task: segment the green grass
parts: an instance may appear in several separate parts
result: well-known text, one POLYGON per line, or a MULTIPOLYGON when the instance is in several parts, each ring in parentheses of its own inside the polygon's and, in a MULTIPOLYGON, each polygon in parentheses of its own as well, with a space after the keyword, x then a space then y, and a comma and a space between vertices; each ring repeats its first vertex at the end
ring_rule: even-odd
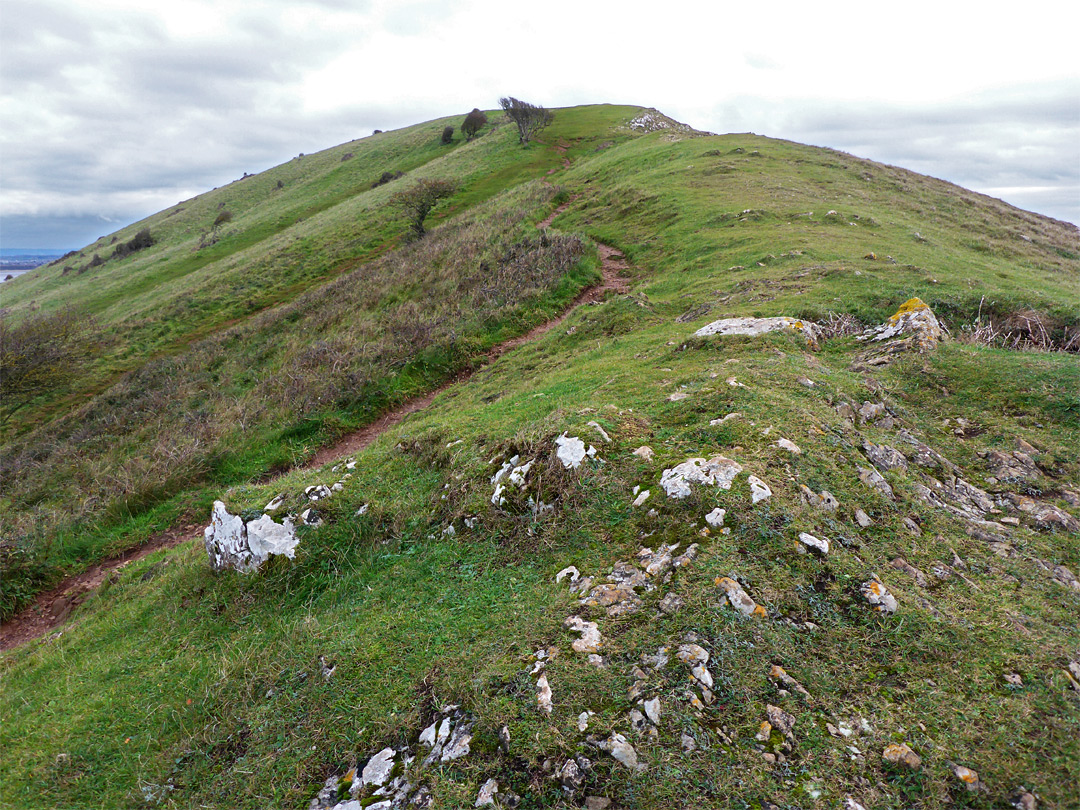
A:
MULTIPOLYGON (((1000 807, 1021 783, 1040 794, 1040 807, 1069 808, 1080 768, 1080 698, 1063 673, 1079 647, 1080 595, 1052 579, 1055 564, 1080 572, 1076 537, 1021 525, 1003 553, 915 494, 924 472, 886 473, 898 500, 888 501, 859 482, 863 439, 902 447, 901 426, 958 465, 964 478, 996 495, 1020 491, 1076 513, 1064 496, 1080 476, 1080 369, 1073 354, 1005 350, 953 342, 870 373, 852 369, 863 344, 840 336, 813 353, 796 336, 689 341, 697 326, 724 315, 847 315, 876 324, 914 294, 929 302, 954 331, 985 305, 1038 309, 1068 323, 1078 310, 1075 231, 946 184, 837 153, 753 136, 643 136, 617 129, 637 108, 559 110, 542 143, 514 152, 506 126, 432 159, 422 172, 456 160, 472 179, 424 244, 366 262, 293 300, 151 362, 78 417, 111 419, 157 397, 220 427, 220 448, 192 488, 178 467, 176 490, 134 506, 99 534, 71 535, 83 555, 166 521, 183 503, 221 497, 235 514, 259 509, 281 491, 299 509, 305 485, 338 481, 342 470, 294 471, 268 485, 251 482, 252 471, 284 468, 391 402, 433 385, 495 342, 555 313, 596 272, 592 255, 489 320, 478 317, 462 349, 394 353, 439 328, 440 307, 473 294, 465 264, 491 261, 550 210, 555 192, 525 178, 555 181, 573 201, 553 227, 620 247, 633 261, 634 291, 576 311, 563 325, 484 368, 365 449, 343 491, 318 509, 326 525, 305 530, 295 561, 278 558, 255 576, 211 573, 200 544, 153 555, 125 569, 78 611, 64 632, 2 656, 0 800, 12 807, 142 807, 147 788, 165 806, 304 807, 323 783, 386 746, 412 744, 440 705, 456 702, 479 717, 472 755, 425 776, 441 807, 471 806, 489 776, 522 795, 524 807, 580 806, 583 795, 604 795, 625 807, 707 806, 834 808, 850 795, 867 807, 1000 807), (567 564, 597 576, 659 542, 701 543, 699 560, 644 597, 642 611, 614 618, 580 607, 553 578, 567 564), (686 701, 688 671, 676 662, 648 677, 647 692, 662 699, 661 727, 654 743, 629 732, 631 667, 692 631, 709 651, 717 702, 698 717, 686 701), (745 466, 733 488, 669 502, 658 488, 661 472, 687 458, 723 453, 745 466), (551 519, 534 522, 520 494, 502 511, 490 505, 495 457, 539 458, 528 494, 557 506, 551 519), (1014 449, 1018 438, 1037 446, 1041 474, 1027 483, 993 481, 980 451, 1014 449), (769 703, 795 715, 795 746, 783 763, 767 764, 754 739, 769 703), (598 671, 572 650, 561 621, 574 612, 599 622, 609 667, 598 671), (576 731, 577 715, 595 710, 589 734, 625 733, 648 769, 631 774, 576 731), (595 763, 582 795, 565 796, 544 768, 580 751, 595 763), (602 459, 566 473, 553 458, 553 439, 565 431, 595 444, 602 459), (383 345, 386 362, 358 388, 331 370, 340 357, 363 357, 362 346, 383 345), (560 650, 548 669, 556 706, 550 718, 537 712, 531 653, 549 645, 560 650), (714 580, 734 574, 769 616, 746 621, 729 608, 714 580), (893 616, 874 615, 857 593, 875 572, 901 602, 893 616), (851 425, 837 407, 885 402, 898 425, 851 425), (918 775, 884 768, 880 751, 903 740, 924 759, 918 775), (798 485, 832 492, 842 505, 831 515, 804 504, 798 485), (778 663, 813 696, 780 696, 767 676, 778 663), (950 773, 950 761, 978 770, 987 791, 968 795, 950 773), (801 530, 831 539, 826 560, 794 552, 801 530), (730 534, 701 535, 706 512, 725 507, 730 534), (751 506, 745 473, 765 479, 775 495, 751 506), (889 564, 899 556, 932 578, 926 589, 889 564), (670 591, 686 601, 679 614, 659 619, 656 605, 670 591), (861 719, 868 729, 838 740, 825 727, 861 719), (653 491, 645 509, 630 507, 635 485, 653 491), (511 729, 511 756, 498 753, 497 732, 511 729), (980 426, 973 436, 953 432, 957 416, 980 426), (320 654, 339 666, 330 681, 320 677, 320 654), (797 457, 774 445, 780 436, 801 446, 797 457), (857 506, 875 521, 863 530, 852 519, 857 506), (716 427, 708 422, 735 410, 744 416, 716 427), (643 443, 656 452, 649 463, 632 454, 643 443), (565 142, 570 168, 549 147, 565 142), (683 733, 697 740, 697 752, 682 751, 683 733), (277 411, 307 396, 314 405, 277 411), (611 433, 605 444, 589 420, 611 433)), ((88 493, 89 468, 67 451, 68 498, 88 493)), ((118 468, 143 454, 160 422, 117 451, 118 468)), ((131 476, 159 480, 161 453, 131 476)), ((340 204, 313 218, 327 235, 340 204)), ((307 157, 276 170, 300 172, 307 157)))

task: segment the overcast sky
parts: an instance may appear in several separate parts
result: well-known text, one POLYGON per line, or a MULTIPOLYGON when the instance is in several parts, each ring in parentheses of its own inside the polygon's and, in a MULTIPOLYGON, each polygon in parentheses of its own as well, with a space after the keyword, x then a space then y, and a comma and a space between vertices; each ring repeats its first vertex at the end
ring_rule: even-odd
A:
POLYGON ((1031 210, 1080 224, 1080 64, 1076 45, 1080 3, 1037 0, 1016 4, 907 0, 902 3, 724 2, 605 2, 558 0, 527 4, 495 0, 1 0, 0 28, 0 248, 73 248, 211 187, 353 138, 479 107, 491 108, 505 94, 553 107, 604 102, 650 105, 697 128, 720 133, 749 131, 834 148, 956 182, 1031 210))

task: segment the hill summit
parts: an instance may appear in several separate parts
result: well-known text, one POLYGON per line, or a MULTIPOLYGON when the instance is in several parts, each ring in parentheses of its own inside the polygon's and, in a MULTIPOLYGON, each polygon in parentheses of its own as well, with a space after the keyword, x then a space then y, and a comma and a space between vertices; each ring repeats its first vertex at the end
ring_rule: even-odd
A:
POLYGON ((461 114, 341 144, 188 200, 4 285, 4 361, 5 387, 3 450, 3 802, 14 807, 309 807, 313 810, 426 807, 747 808, 1072 807, 1080 768, 1080 461, 1080 283, 1078 229, 925 176, 833 151, 753 135, 700 133, 650 108, 596 105, 561 109, 527 141, 500 111, 461 114), (48 345, 48 363, 24 361, 48 345))

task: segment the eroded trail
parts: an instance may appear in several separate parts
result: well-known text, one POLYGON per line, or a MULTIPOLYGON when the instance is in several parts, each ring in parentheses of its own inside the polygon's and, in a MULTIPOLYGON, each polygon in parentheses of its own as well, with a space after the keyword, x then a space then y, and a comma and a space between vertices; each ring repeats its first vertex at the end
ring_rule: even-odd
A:
POLYGON ((180 527, 175 527, 152 538, 144 544, 127 550, 64 580, 52 588, 37 595, 33 604, 25 608, 0 626, 0 650, 10 649, 42 636, 65 621, 73 609, 102 584, 111 573, 158 550, 170 548, 201 538, 202 526, 194 524, 187 524, 180 527))
MULTIPOLYGON (((408 415, 427 408, 441 392, 468 379, 485 366, 510 351, 529 342, 562 325, 578 306, 601 301, 608 292, 629 293, 628 266, 622 253, 613 247, 597 243, 602 275, 600 282, 582 291, 561 315, 488 350, 476 368, 463 372, 432 391, 407 401, 370 424, 347 435, 320 450, 308 461, 295 469, 310 469, 322 466, 339 458, 360 452, 388 430, 402 422, 408 415)), ((157 550, 201 539, 202 526, 192 524, 171 529, 142 544, 68 578, 49 590, 39 594, 33 603, 0 626, 0 651, 13 648, 44 635, 65 621, 73 608, 80 603, 113 572, 157 550)), ((544 230, 572 201, 559 207, 536 226, 544 230)))

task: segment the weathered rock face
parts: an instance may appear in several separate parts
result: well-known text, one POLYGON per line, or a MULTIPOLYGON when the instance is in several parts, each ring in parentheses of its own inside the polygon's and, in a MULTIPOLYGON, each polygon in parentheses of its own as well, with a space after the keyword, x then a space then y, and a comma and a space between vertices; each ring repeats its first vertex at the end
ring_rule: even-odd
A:
POLYGON ((813 347, 817 347, 821 336, 819 328, 814 323, 791 317, 760 318, 742 317, 717 320, 701 328, 694 333, 694 337, 706 337, 716 335, 760 336, 771 332, 787 330, 800 335, 813 347))
POLYGON ((211 517, 211 523, 204 531, 205 545, 211 566, 216 571, 231 569, 246 573, 258 570, 272 554, 282 554, 292 559, 299 541, 293 523, 287 517, 281 525, 277 523, 268 515, 262 515, 258 519, 245 524, 240 516, 230 514, 222 501, 215 501, 211 517))
POLYGON ((881 325, 869 329, 855 339, 861 341, 882 344, 861 356, 855 365, 879 366, 889 364, 896 355, 906 352, 924 353, 934 350, 938 342, 944 339, 945 333, 931 309, 920 298, 911 298, 881 325))

